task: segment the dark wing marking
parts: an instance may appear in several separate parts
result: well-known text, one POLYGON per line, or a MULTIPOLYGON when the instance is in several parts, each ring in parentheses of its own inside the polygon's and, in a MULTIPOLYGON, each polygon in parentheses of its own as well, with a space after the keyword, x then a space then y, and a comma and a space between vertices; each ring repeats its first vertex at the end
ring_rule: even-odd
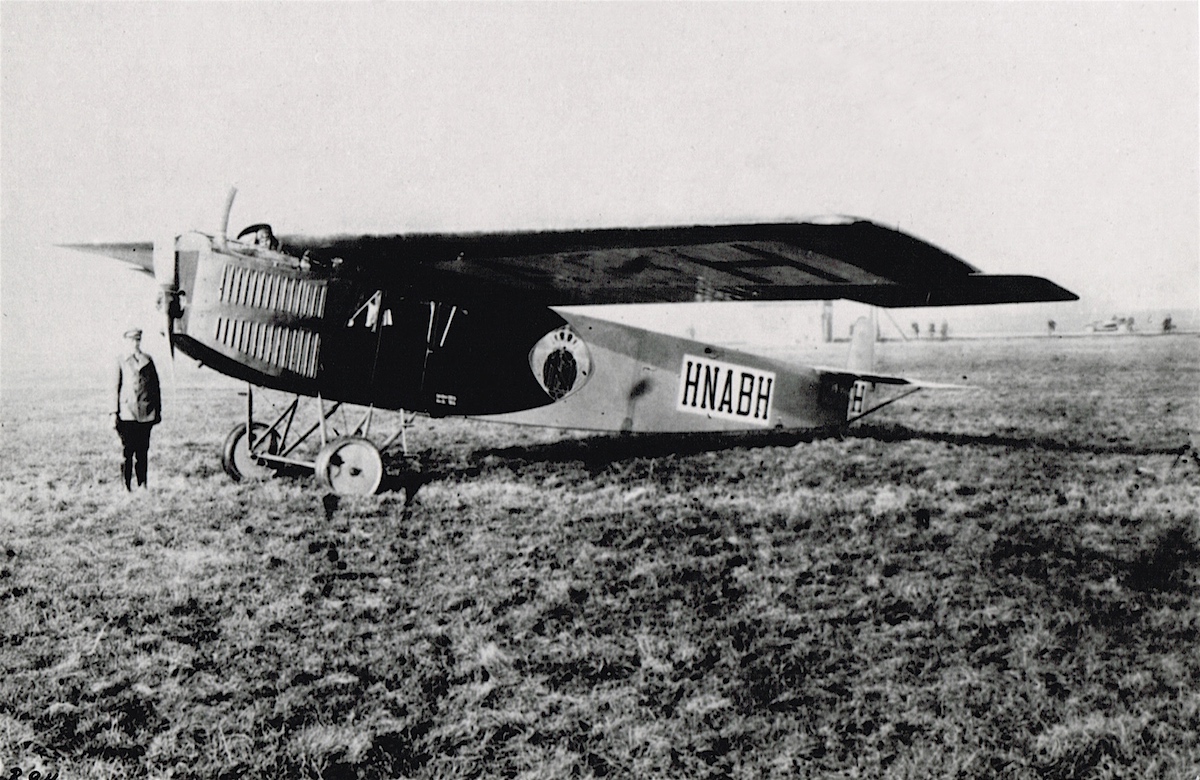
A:
POLYGON ((489 234, 423 234, 324 238, 283 237, 290 249, 309 252, 314 259, 342 258, 346 267, 386 285, 407 287, 433 297, 507 297, 545 305, 734 300, 811 300, 843 298, 890 307, 1077 300, 1077 296, 1045 279, 1021 276, 989 276, 951 254, 906 233, 861 219, 828 223, 793 223, 489 234))

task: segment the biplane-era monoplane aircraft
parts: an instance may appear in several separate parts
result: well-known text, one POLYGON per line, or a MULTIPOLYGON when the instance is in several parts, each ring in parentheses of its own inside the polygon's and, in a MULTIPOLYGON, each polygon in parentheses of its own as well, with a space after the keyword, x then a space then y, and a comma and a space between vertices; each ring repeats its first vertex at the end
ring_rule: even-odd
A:
POLYGON ((552 427, 617 432, 701 432, 839 426, 874 410, 864 404, 867 391, 878 383, 921 387, 917 382, 873 373, 869 352, 875 335, 859 328, 846 369, 806 366, 642 329, 585 314, 589 304, 848 299, 885 308, 1076 300, 1078 296, 1041 277, 985 275, 972 265, 913 236, 866 220, 841 218, 807 222, 515 233, 276 236, 267 224, 250 225, 235 238, 227 236, 232 191, 219 233, 188 232, 152 243, 72 244, 72 248, 116 257, 156 276, 172 355, 176 349, 229 376, 295 396, 274 422, 255 419, 252 387, 247 394, 246 419, 229 434, 224 451, 224 468, 234 479, 286 467, 311 468, 324 485, 340 495, 376 492, 385 473, 382 453, 398 441, 415 415, 464 416, 552 427), (368 436, 376 409, 400 411, 400 431, 380 443, 368 436), (359 425, 331 436, 326 420, 342 403, 365 408, 359 425), (292 435, 299 398, 317 399, 316 424, 292 435))

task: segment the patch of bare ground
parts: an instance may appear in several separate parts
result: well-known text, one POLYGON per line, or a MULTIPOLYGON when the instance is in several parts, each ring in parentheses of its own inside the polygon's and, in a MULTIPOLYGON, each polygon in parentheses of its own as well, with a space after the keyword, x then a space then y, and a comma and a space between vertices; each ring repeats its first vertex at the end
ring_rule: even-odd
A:
POLYGON ((152 444, 152 491, 128 498, 118 486, 117 450, 102 393, 56 388, 4 398, 0 492, 0 760, 6 769, 52 768, 65 777, 995 777, 1194 777, 1200 767, 1200 466, 1179 454, 1200 419, 1200 340, 1183 338, 884 344, 884 369, 980 388, 916 396, 842 436, 596 437, 455 421, 432 421, 415 434, 422 466, 381 496, 327 504, 307 478, 231 484, 220 470, 218 448, 241 412, 235 384, 181 388, 152 444))

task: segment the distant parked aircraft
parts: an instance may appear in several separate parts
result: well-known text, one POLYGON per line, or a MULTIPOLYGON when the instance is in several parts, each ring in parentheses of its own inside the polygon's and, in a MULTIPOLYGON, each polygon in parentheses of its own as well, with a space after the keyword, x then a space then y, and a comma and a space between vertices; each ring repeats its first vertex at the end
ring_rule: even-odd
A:
POLYGON ((1134 330, 1134 319, 1131 317, 1118 317, 1114 315, 1107 321, 1094 321, 1085 325, 1085 330, 1090 333, 1110 334, 1125 333, 1132 333, 1134 330))

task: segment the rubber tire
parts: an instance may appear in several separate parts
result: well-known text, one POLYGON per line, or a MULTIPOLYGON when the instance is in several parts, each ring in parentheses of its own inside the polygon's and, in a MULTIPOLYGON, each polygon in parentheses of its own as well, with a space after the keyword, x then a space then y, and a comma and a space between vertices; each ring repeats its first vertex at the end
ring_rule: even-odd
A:
POLYGON ((370 440, 360 437, 345 437, 333 441, 322 447, 315 461, 315 477, 323 487, 338 495, 373 495, 378 491, 384 476, 384 467, 380 451, 370 440))
MULTIPOLYGON (((222 453, 222 465, 225 472, 235 481, 242 481, 248 479, 260 479, 272 476, 276 472, 269 466, 261 465, 251 458, 246 443, 247 423, 240 423, 232 429, 226 439, 222 453)), ((279 437, 277 432, 271 431, 266 453, 275 454, 279 451, 279 437)), ((266 434, 271 428, 263 422, 253 422, 256 437, 266 434)))

